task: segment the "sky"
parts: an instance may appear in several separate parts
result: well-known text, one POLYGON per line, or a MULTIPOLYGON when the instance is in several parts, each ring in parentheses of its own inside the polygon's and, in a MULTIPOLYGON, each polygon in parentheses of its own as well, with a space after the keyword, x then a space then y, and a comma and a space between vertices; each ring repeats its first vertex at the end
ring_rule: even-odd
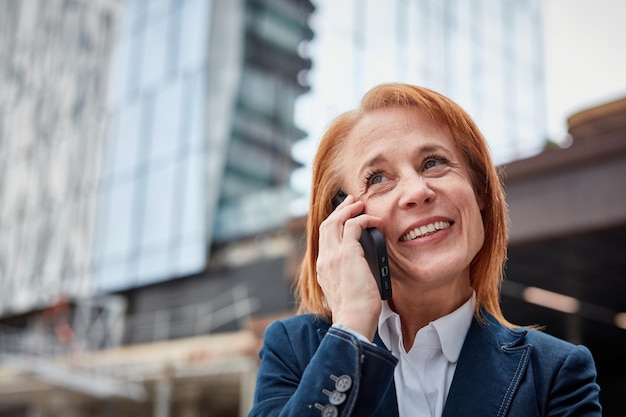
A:
POLYGON ((550 138, 558 142, 563 139, 567 131, 566 118, 579 111, 620 98, 626 97, 626 0, 543 0, 544 14, 546 83, 548 117, 548 128, 550 138))

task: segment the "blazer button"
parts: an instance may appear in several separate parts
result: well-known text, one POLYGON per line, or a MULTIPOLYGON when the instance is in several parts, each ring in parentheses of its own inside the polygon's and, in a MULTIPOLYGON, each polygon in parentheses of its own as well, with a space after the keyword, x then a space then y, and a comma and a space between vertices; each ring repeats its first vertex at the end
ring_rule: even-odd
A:
POLYGON ((339 405, 345 402, 346 398, 346 394, 342 392, 335 390, 329 396, 329 400, 330 404, 335 405, 339 405))
POLYGON ((340 392, 336 390, 332 392, 326 389, 323 389, 322 392, 329 397, 329 400, 330 404, 335 405, 339 405, 346 401, 346 397, 347 397, 345 393, 340 392))
POLYGON ((322 411, 321 412, 322 417, 337 417, 338 415, 338 409, 333 405, 326 405, 322 411))
POLYGON ((321 410, 321 416, 324 417, 337 417, 338 415, 338 409, 333 405, 328 405, 330 404, 324 405, 324 406, 318 403, 315 403, 315 407, 320 410, 321 410))
POLYGON ((338 377, 331 375, 331 379, 335 381, 335 386, 337 391, 341 392, 345 392, 349 390, 350 389, 352 384, 352 380, 350 376, 348 375, 342 375, 338 377))

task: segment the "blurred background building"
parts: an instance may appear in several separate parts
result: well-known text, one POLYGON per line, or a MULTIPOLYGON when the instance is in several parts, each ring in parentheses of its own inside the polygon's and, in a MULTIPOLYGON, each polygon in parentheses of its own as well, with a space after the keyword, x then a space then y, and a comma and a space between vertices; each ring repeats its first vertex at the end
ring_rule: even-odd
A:
MULTIPOLYGON (((540 0, 511 1, 370 1, 320 1, 311 22, 315 30, 315 41, 309 47, 314 64, 310 76, 311 92, 299 101, 297 117, 300 125, 310 134, 309 139, 298 143, 293 153, 306 165, 294 173, 294 187, 305 184, 300 191, 306 195, 310 173, 309 164, 318 138, 330 120, 340 112, 353 107, 367 90, 378 83, 399 80, 429 87, 445 94, 460 104, 470 113, 489 140, 494 159, 498 164, 536 154, 542 150, 547 136, 547 124, 543 46, 542 8, 540 0)), ((307 198, 294 203, 296 211, 305 211, 307 198)))
POLYGON ((269 320, 293 313, 294 303, 290 288, 302 249, 310 161, 317 138, 332 117, 353 105, 368 88, 379 82, 398 80, 428 86, 452 97, 467 109, 485 133, 497 162, 503 165, 512 224, 510 253, 502 299, 506 317, 519 324, 544 324, 547 332, 590 347, 597 361, 605 415, 622 415, 626 369, 620 355, 626 347, 626 282, 624 278, 626 235, 626 189, 615 182, 626 175, 626 106, 621 99, 573 115, 569 121, 572 146, 548 139, 542 4, 539 0, 458 1, 156 0, 31 0, 20 2, 0 1, 0 365, 0 416, 80 416, 245 416, 251 402, 261 333, 269 320))
POLYGON ((0 313, 2 317, 2 360, 16 370, 0 377, 0 413, 7 415, 160 415, 207 412, 215 416, 245 414, 254 378, 256 340, 247 333, 161 345, 154 342, 241 330, 252 313, 261 315, 292 310, 291 297, 283 268, 291 237, 285 227, 289 219, 290 175, 296 166, 290 146, 306 134, 294 124, 295 100, 310 88, 297 75, 312 64, 297 48, 313 36, 307 22, 315 7, 308 1, 202 1, 37 0, 0 3, 2 74, 0 126, 0 313), (109 352, 106 360, 89 355, 104 348, 109 352), (50 355, 69 353, 63 364, 50 355), (137 347, 110 354, 117 347, 130 345, 137 347))

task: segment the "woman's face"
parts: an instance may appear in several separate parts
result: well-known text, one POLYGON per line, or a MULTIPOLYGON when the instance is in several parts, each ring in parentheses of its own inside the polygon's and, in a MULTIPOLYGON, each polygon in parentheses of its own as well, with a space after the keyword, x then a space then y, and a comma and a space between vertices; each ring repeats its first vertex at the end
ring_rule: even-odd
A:
POLYGON ((475 194, 466 164, 449 131, 438 127, 426 113, 414 108, 392 108, 369 112, 358 122, 346 139, 345 165, 341 168, 344 191, 363 201, 366 213, 383 219, 379 228, 386 240, 392 276, 397 282, 417 282, 429 286, 438 286, 469 279, 469 264, 480 249, 484 240, 484 230, 480 211, 483 203, 475 194))

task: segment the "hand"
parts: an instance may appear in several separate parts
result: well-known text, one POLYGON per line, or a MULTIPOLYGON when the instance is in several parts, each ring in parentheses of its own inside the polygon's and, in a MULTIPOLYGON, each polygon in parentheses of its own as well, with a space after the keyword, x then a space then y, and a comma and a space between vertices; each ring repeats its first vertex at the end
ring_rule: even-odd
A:
POLYGON ((319 252, 317 260, 317 280, 324 293, 331 312, 334 323, 339 323, 360 333, 372 340, 375 334, 382 305, 378 288, 365 258, 363 249, 359 241, 363 229, 370 227, 375 227, 380 223, 380 219, 366 214, 361 215, 365 205, 360 201, 356 201, 353 196, 348 196, 326 220, 320 225, 319 252))

